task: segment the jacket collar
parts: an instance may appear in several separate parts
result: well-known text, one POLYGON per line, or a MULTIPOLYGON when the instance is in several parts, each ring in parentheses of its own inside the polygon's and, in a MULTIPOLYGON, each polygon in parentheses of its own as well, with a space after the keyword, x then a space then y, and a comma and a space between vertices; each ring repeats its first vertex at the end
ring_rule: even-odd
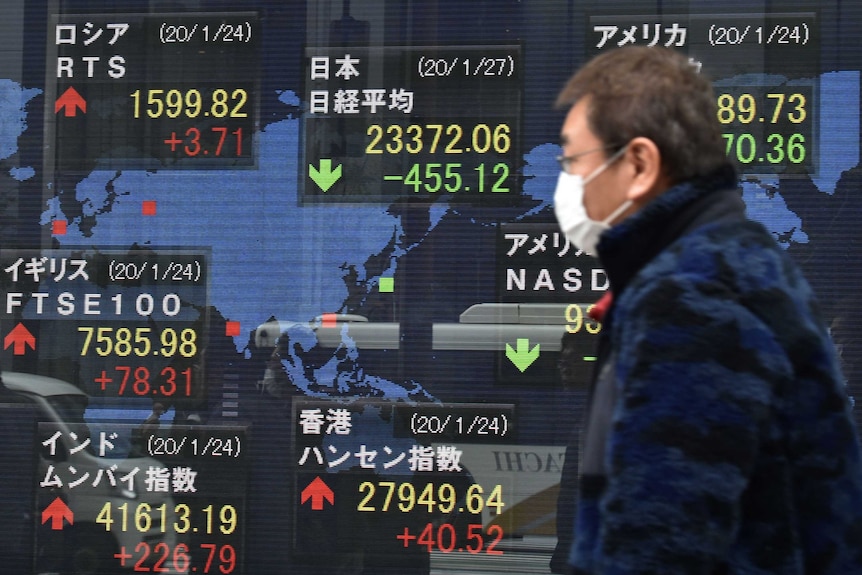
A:
POLYGON ((634 276, 648 263, 678 238, 703 225, 729 219, 744 219, 745 205, 737 188, 737 176, 733 167, 729 163, 708 175, 681 183, 670 188, 639 211, 603 234, 597 247, 599 258, 608 276, 612 292, 618 296, 634 276))

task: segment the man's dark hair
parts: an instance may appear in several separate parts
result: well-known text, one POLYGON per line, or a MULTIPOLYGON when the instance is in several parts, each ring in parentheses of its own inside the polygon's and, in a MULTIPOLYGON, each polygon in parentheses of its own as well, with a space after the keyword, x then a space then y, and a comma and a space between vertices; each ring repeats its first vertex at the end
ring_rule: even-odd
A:
POLYGON ((590 128, 604 143, 619 148, 636 137, 646 137, 653 141, 661 152, 664 173, 673 183, 708 174, 727 162, 712 85, 685 56, 670 49, 658 47, 636 47, 632 46, 605 52, 586 63, 568 82, 559 95, 556 104, 560 109, 567 109, 583 98, 589 97, 587 117, 590 128))

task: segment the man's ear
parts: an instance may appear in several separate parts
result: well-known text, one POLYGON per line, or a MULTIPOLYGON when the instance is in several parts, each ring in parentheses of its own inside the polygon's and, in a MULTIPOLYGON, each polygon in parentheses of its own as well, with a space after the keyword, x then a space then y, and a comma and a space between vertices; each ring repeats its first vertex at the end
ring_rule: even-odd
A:
POLYGON ((668 186, 662 171, 662 160, 660 151, 655 143, 651 139, 644 137, 636 137, 630 141, 626 153, 626 157, 631 167, 633 180, 628 190, 627 198, 637 203, 642 203, 651 199, 668 186))

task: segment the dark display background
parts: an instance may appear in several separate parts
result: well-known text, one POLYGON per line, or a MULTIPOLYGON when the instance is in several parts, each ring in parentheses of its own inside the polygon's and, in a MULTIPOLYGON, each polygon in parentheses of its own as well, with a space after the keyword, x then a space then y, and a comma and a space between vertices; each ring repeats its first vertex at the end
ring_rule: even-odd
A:
MULTIPOLYGON (((75 146, 62 149, 62 162, 53 157, 56 143, 44 141, 55 121, 52 53, 53 15, 98 15, 104 19, 118 13, 118 3, 107 0, 5 1, 0 9, 0 88, 12 114, 1 122, 4 149, 0 162, 0 243, 4 248, 45 249, 69 246, 140 246, 205 247, 212 250, 208 304, 197 309, 207 333, 205 406, 198 410, 203 424, 247 426, 247 480, 242 523, 244 573, 258 575, 290 573, 431 573, 477 559, 463 552, 447 558, 401 548, 391 535, 408 524, 414 530, 425 519, 388 514, 375 523, 356 511, 359 478, 339 473, 337 507, 327 507, 318 515, 301 505, 299 493, 313 476, 303 475, 299 486, 292 398, 309 396, 336 403, 373 400, 515 405, 517 444, 507 451, 506 480, 536 486, 546 498, 532 504, 545 515, 522 520, 526 536, 507 540, 504 556, 478 558, 500 573, 545 572, 554 544, 556 491, 544 492, 559 481, 558 461, 543 455, 539 474, 512 453, 538 453, 538 446, 565 450, 572 466, 587 393, 583 387, 564 388, 556 369, 559 352, 545 352, 525 373, 515 369, 502 350, 435 350, 432 325, 459 322, 460 314, 476 303, 591 302, 599 295, 590 289, 564 294, 558 279, 570 266, 589 271, 593 265, 575 256, 504 256, 510 244, 500 238, 509 226, 549 234, 557 229, 550 204, 557 175, 558 133, 563 114, 552 107, 556 94, 573 70, 596 51, 592 23, 676 20, 676 15, 696 15, 690 34, 727 15, 814 14, 816 25, 809 48, 726 50, 710 47, 703 69, 721 86, 813 84, 812 169, 778 174, 747 173, 741 182, 751 215, 765 224, 802 267, 818 295, 840 350, 857 421, 862 422, 862 338, 860 195, 860 80, 862 8, 849 1, 724 2, 719 16, 708 1, 652 2, 540 0, 302 2, 290 0, 123 1, 122 13, 137 14, 239 12, 256 14, 256 54, 211 61, 193 74, 254 88, 254 160, 239 167, 219 163, 204 170, 171 170, 163 158, 147 166, 124 164, 106 152, 135 127, 77 119, 93 142, 75 158, 75 146), (521 45, 520 189, 516 206, 450 205, 445 199, 405 197, 375 204, 303 206, 297 189, 303 172, 301 146, 306 47, 327 45, 348 52, 351 46, 521 45), (400 338, 388 349, 314 344, 315 316, 333 312, 363 315, 369 324, 398 323, 400 338), (549 268, 557 290, 530 288, 524 296, 502 290, 508 267, 549 268), (255 328, 273 318, 290 334, 282 339, 281 364, 256 338, 255 328), (303 554, 290 545, 308 517, 315 521, 303 534, 303 554), (289 370, 274 386, 267 386, 267 367, 289 370), (140 203, 157 200, 157 214, 142 217, 140 203), (358 534, 333 550, 325 537, 358 534), (67 234, 52 234, 51 220, 68 221, 67 234), (394 290, 380 290, 381 278, 394 282, 394 290), (749 70, 752 53, 764 68, 749 70)), ((16 565, 33 565, 32 548, 20 535, 36 530, 35 508, 18 509, 13 503, 35 500, 16 474, 6 482, 8 469, 36 467, 34 454, 19 450, 7 455, 16 462, 0 472, 3 508, 10 511, 0 528, 0 547, 16 565)), ((17 356, 8 348, 0 353, 2 369, 58 376, 73 356, 47 345, 17 356)), ((185 77, 167 57, 156 63, 139 53, 140 82, 174 82, 185 77)), ((392 422, 381 416, 371 436, 355 436, 354 444, 391 441, 392 422)), ((465 459, 461 482, 482 481, 479 462, 465 459)), ((33 441, 15 428, 8 432, 9 441, 33 441)), ((5 336, 15 324, 4 320, 0 325, 5 336)), ((16 421, 31 415, 15 407, 16 421)), ((574 379, 584 382, 589 366, 574 379)))

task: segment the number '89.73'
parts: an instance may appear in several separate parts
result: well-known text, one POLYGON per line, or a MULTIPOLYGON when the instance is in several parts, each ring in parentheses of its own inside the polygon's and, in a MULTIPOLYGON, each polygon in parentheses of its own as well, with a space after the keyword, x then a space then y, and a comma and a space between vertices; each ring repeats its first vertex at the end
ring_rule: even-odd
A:
POLYGON ((730 124, 734 123, 745 124, 755 123, 776 124, 786 121, 792 124, 800 124, 808 118, 807 106, 808 100, 805 94, 801 91, 788 94, 776 91, 764 94, 752 93, 747 92, 736 95, 729 93, 722 93, 717 98, 717 118, 721 124, 730 124))

